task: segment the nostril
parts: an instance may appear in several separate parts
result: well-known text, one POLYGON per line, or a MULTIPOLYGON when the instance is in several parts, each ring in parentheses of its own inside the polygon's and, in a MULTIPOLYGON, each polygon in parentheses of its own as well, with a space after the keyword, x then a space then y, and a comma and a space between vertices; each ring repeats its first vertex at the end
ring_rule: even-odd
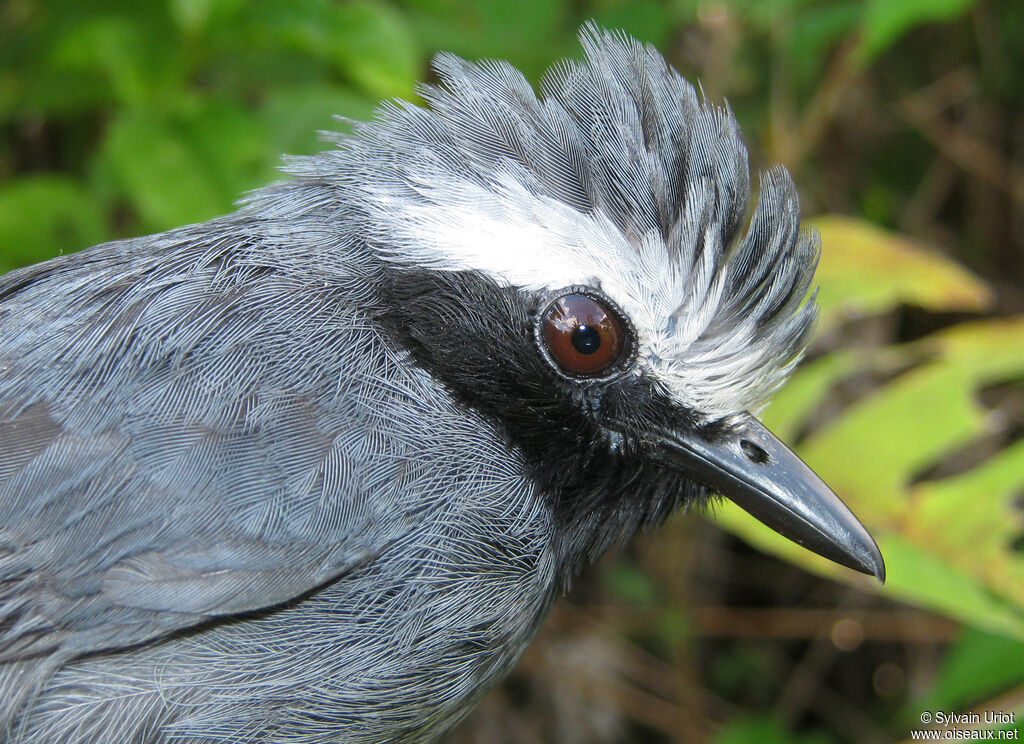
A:
POLYGON ((757 464, 766 464, 770 459, 768 454, 763 448, 748 440, 745 439, 740 441, 740 447, 748 459, 757 464))

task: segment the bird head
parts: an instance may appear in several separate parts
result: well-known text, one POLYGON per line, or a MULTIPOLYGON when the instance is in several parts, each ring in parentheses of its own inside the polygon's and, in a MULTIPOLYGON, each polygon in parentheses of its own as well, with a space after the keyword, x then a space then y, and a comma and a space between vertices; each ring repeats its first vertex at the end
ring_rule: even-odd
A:
POLYGON ((583 60, 559 62, 544 76, 538 94, 516 69, 499 60, 471 63, 444 53, 434 61, 440 83, 420 89, 428 109, 403 102, 385 103, 375 119, 341 138, 339 150, 292 166, 300 178, 327 180, 347 195, 346 216, 360 224, 357 233, 384 268, 385 325, 416 362, 442 380, 458 399, 493 422, 520 456, 558 519, 566 554, 580 562, 683 505, 703 504, 711 493, 724 495, 787 537, 845 566, 883 578, 883 560, 870 535, 834 493, 755 417, 800 359, 815 320, 816 304, 807 295, 817 259, 817 236, 801 230, 798 197, 788 173, 779 166, 760 174, 756 206, 748 216, 749 176, 746 151, 730 109, 708 104, 651 46, 589 25, 582 31, 583 60))

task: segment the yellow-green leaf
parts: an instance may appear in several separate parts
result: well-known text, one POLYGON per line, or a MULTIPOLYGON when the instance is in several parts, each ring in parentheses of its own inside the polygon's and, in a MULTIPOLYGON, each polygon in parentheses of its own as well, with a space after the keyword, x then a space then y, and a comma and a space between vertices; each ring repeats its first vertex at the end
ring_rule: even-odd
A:
MULTIPOLYGON (((1024 321, 1023 317, 972 322, 948 329, 913 344, 872 351, 845 352, 821 359, 797 375, 789 398, 781 395, 771 410, 782 432, 798 431, 812 407, 811 400, 828 394, 835 380, 853 370, 879 366, 873 356, 902 357, 908 365, 926 359, 864 399, 854 402, 828 425, 810 435, 797 450, 861 518, 878 541, 887 561, 889 594, 987 628, 1024 637, 1024 553, 1017 548, 1024 539, 1024 516, 1013 502, 1024 487, 1024 443, 1017 442, 956 476, 922 481, 928 468, 991 430, 992 418, 978 401, 978 389, 995 382, 1024 379, 1024 321)), ((719 510, 718 520, 753 543, 821 573, 857 581, 863 580, 787 542, 728 503, 719 510)))
POLYGON ((822 255, 815 280, 819 288, 822 327, 827 327, 849 317, 882 313, 900 304, 911 304, 934 310, 982 310, 991 303, 991 291, 984 283, 955 262, 904 236, 885 231, 863 220, 836 216, 820 216, 810 222, 822 236, 822 255))

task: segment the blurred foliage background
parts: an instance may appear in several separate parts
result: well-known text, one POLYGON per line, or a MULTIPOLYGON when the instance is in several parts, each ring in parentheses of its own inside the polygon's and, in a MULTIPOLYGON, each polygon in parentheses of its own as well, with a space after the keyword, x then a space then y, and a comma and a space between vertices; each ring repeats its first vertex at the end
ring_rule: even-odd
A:
POLYGON ((416 97, 413 80, 430 79, 429 58, 437 49, 509 59, 535 81, 554 58, 577 54, 576 29, 589 17, 652 42, 713 101, 729 100, 746 133, 755 169, 780 161, 794 173, 809 220, 822 232, 821 327, 807 360, 765 417, 846 500, 875 534, 887 559, 889 583, 883 588, 784 542, 727 504, 710 521, 682 514, 589 572, 556 611, 513 675, 450 738, 451 742, 539 743, 712 742, 883 742, 908 739, 928 712, 978 713, 983 723, 938 728, 949 739, 989 727, 1017 737, 1017 723, 984 723, 986 712, 1024 715, 1024 83, 1024 4, 1016 0, 483 0, 120 0, 0 0, 0 272, 102 241, 164 229, 225 213, 242 193, 275 178, 280 153, 310 153, 322 147, 316 131, 344 128, 332 115, 366 119, 385 96, 416 97))

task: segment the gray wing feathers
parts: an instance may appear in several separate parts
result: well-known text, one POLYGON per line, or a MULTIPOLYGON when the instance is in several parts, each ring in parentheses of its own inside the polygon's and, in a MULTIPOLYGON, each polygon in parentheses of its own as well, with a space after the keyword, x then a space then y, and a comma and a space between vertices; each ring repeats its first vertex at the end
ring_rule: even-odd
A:
POLYGON ((404 443, 381 443, 382 418, 393 414, 361 389, 380 385, 382 365, 398 363, 345 298, 348 290, 364 293, 369 274, 356 266, 351 276, 309 288, 309 272, 272 271, 246 263, 248 236, 219 234, 206 225, 201 237, 184 230, 106 248, 78 265, 73 280, 61 261, 26 278, 17 271, 0 284, 0 331, 6 342, 0 364, 0 661, 65 648, 78 652, 138 642, 215 616, 254 610, 284 602, 336 578, 371 559, 405 531, 408 515, 388 502, 407 474, 404 443), (48 294, 47 312, 31 314, 48 294))
POLYGON ((120 561, 104 573, 101 592, 117 605, 170 612, 184 612, 208 616, 233 614, 278 604, 337 577, 372 557, 374 552, 367 547, 345 546, 327 552, 320 546, 270 546, 258 541, 225 540, 215 545, 205 545, 174 551, 141 553, 120 561))

